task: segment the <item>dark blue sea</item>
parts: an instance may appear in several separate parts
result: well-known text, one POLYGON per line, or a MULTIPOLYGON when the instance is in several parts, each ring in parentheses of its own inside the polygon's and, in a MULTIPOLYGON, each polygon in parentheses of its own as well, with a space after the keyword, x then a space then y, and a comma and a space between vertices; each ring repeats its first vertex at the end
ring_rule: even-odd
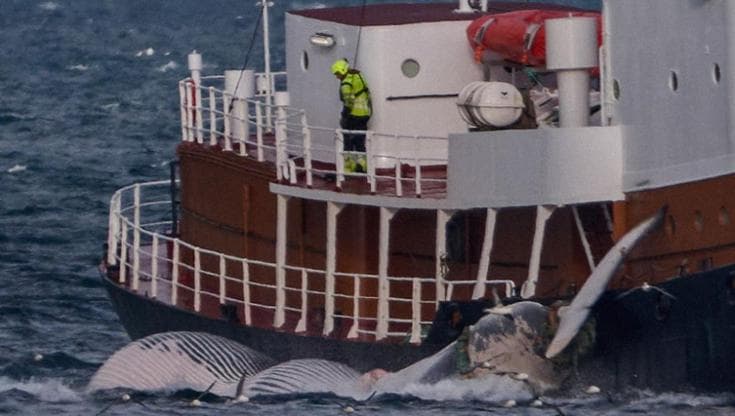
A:
MULTIPOLYGON (((231 404, 219 398, 205 398, 202 407, 191 407, 192 391, 156 395, 134 394, 132 400, 122 401, 118 392, 89 396, 82 391, 93 373, 111 354, 129 342, 105 294, 97 270, 105 242, 109 198, 116 189, 132 183, 166 178, 175 145, 179 141, 177 80, 186 77, 186 54, 194 48, 204 54, 206 74, 241 68, 255 22, 255 0, 53 0, 0 0, 0 414, 149 415, 257 414, 262 415, 305 414, 340 415, 350 403, 359 414, 424 415, 506 414, 511 415, 665 414, 670 415, 735 415, 735 397, 731 394, 655 393, 644 391, 591 396, 580 393, 547 399, 554 405, 540 409, 522 406, 511 409, 487 403, 450 401, 425 401, 404 397, 378 398, 362 404, 327 396, 308 396, 255 400, 251 403, 231 404)), ((323 1, 292 0, 275 2, 272 26, 274 68, 283 68, 283 15, 285 9, 341 4, 359 4, 358 0, 323 1)), ((599 8, 599 0, 568 0, 567 4, 599 8)), ((257 47, 250 61, 259 69, 262 53, 257 47)))

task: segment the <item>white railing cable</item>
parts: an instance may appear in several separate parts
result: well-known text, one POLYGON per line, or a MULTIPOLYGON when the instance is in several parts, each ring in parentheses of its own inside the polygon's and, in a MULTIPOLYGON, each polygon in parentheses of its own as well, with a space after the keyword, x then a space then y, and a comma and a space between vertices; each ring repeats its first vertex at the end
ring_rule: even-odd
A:
MULTIPOLYGON (((313 186, 313 155, 318 153, 323 160, 330 160, 333 153, 335 165, 333 170, 319 170, 319 172, 337 176, 336 187, 341 188, 347 174, 352 178, 364 178, 373 194, 378 192, 378 179, 390 178, 395 184, 395 196, 404 196, 404 181, 412 180, 414 196, 423 196, 426 184, 446 184, 446 176, 426 175, 427 166, 447 166, 447 158, 420 157, 421 149, 438 149, 445 152, 448 147, 447 138, 402 135, 326 128, 308 125, 304 111, 286 106, 275 106, 262 101, 269 89, 265 88, 250 99, 238 99, 231 94, 216 87, 195 84, 190 78, 179 83, 181 112, 182 140, 203 143, 202 137, 206 134, 210 146, 221 142, 225 151, 233 150, 235 141, 240 144, 239 155, 247 156, 247 144, 253 144, 260 163, 275 155, 279 182, 287 175, 290 183, 309 187, 313 186), (365 134, 365 152, 344 151, 344 134, 365 134), (400 146, 404 155, 390 154, 380 154, 375 143, 376 136, 404 144, 400 146), (364 157, 367 162, 367 173, 349 173, 345 172, 344 159, 346 157, 364 157), (312 139, 316 131, 322 138, 330 132, 334 135, 334 144, 329 147, 312 139), (378 165, 391 162, 394 174, 378 174, 378 165), (265 134, 275 130, 275 139, 272 145, 265 143, 265 134), (403 174, 403 165, 414 168, 413 179, 403 174), (234 99, 241 110, 231 111, 234 99), (305 173, 299 176, 293 175, 294 169, 305 173), (252 127, 255 132, 253 140, 248 134, 252 127), (249 114, 250 106, 254 107, 254 115, 249 114), (289 157, 294 162, 289 167, 289 157), (203 102, 201 96, 208 96, 203 102), (301 160, 303 165, 294 161, 301 160)), ((274 75, 269 82, 262 74, 257 74, 256 78, 275 86, 274 75)), ((203 77, 204 82, 222 81, 224 77, 203 77)))
MULTIPOLYGON (((283 323, 285 312, 297 314, 296 328, 300 332, 308 331, 309 313, 308 303, 321 298, 325 308, 323 332, 328 336, 334 327, 334 319, 339 318, 351 323, 347 336, 351 339, 368 333, 378 339, 399 335, 413 343, 419 342, 422 336, 422 327, 432 322, 420 319, 425 308, 434 309, 438 300, 432 291, 424 292, 424 285, 446 287, 446 299, 451 299, 456 287, 463 287, 463 293, 476 287, 478 280, 452 281, 432 277, 390 276, 387 272, 388 225, 394 214, 393 210, 384 209, 381 213, 381 241, 379 274, 359 274, 336 272, 334 264, 328 261, 325 270, 287 265, 284 249, 275 263, 238 257, 199 247, 161 233, 172 225, 151 215, 166 215, 168 180, 130 186, 120 190, 111 198, 110 223, 119 229, 119 237, 111 252, 119 266, 118 282, 126 285, 129 272, 133 277, 137 256, 139 269, 137 275, 143 296, 162 298, 177 306, 180 290, 193 300, 192 310, 199 312, 202 308, 202 301, 217 300, 220 304, 231 303, 241 308, 244 324, 252 325, 252 309, 271 311, 276 318, 274 324, 283 323), (264 304, 251 301, 252 288, 269 291, 275 295, 276 304, 264 304), (300 287, 288 286, 285 278, 287 272, 292 276, 300 275, 300 287), (266 281, 250 281, 251 272, 260 273, 266 271, 265 276, 275 276, 266 281), (365 283, 378 290, 363 296, 362 290, 365 283), (345 314, 335 309, 337 299, 341 308, 352 306, 352 311, 345 314), (362 321, 375 323, 374 329, 359 328, 362 321), (227 265, 241 263, 241 276, 227 265), (242 288, 241 297, 227 290, 238 286, 242 288), (365 317, 361 313, 366 303, 373 312, 365 317), (143 196, 152 198, 159 191, 160 199, 143 200, 143 196), (397 284, 411 291, 396 292, 397 284), (391 307, 399 304, 411 306, 407 309, 391 307), (182 283, 182 274, 190 279, 182 283)), ((330 203, 328 209, 329 241, 326 250, 336 253, 336 222, 342 205, 330 203)), ((513 296, 515 286, 512 280, 486 280, 483 285, 503 285, 506 296, 513 296)), ((281 204, 281 213, 286 214, 285 199, 281 204)), ((284 229, 278 235, 285 242, 284 229)))

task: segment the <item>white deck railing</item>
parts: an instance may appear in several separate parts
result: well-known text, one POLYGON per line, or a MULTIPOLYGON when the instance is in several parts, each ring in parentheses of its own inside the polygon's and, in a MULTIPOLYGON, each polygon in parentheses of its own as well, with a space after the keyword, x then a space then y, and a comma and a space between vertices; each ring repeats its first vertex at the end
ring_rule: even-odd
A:
MULTIPOLYGON (((360 177, 365 179, 373 193, 387 189, 395 196, 423 196, 427 187, 446 189, 446 158, 416 156, 428 148, 442 149, 441 154, 447 154, 448 143, 446 137, 415 136, 327 128, 310 125, 304 110, 285 106, 269 105, 265 103, 264 96, 260 95, 244 100, 213 86, 197 85, 190 79, 179 82, 182 141, 222 146, 224 151, 236 151, 242 156, 254 156, 259 161, 271 161, 277 165, 277 178, 294 185, 312 186, 314 175, 334 178, 337 187, 341 187, 346 177, 360 177), (366 152, 344 151, 344 135, 352 133, 366 134, 366 152), (364 173, 346 172, 343 158, 348 155, 365 157, 368 168, 364 173), (402 155, 376 151, 375 141, 390 138, 397 143, 401 143, 402 155), (334 137, 333 145, 326 146, 313 143, 312 136, 319 133, 334 137), (314 166, 314 154, 320 155, 320 161, 334 168, 318 168, 314 166), (444 168, 439 176, 427 173, 427 168, 444 168), (375 169, 379 164, 390 168, 375 169), (390 186, 379 187, 379 182, 390 186), (406 166, 410 173, 405 175, 406 166)), ((223 77, 203 77, 202 84, 222 82, 223 77)), ((274 85, 286 73, 274 73, 274 85)))
MULTIPOLYGON (((379 275, 336 272, 334 276, 337 282, 347 282, 333 285, 334 291, 313 289, 326 286, 326 270, 285 265, 288 276, 299 276, 298 285, 280 287, 275 278, 277 267, 275 263, 231 256, 198 247, 165 234, 171 227, 171 222, 164 219, 170 215, 170 184, 167 180, 128 186, 117 191, 111 199, 108 242, 107 264, 119 267, 119 282, 142 295, 184 308, 179 298, 183 294, 194 301, 190 307, 196 312, 200 312, 203 301, 212 300, 220 305, 237 304, 239 316, 244 324, 252 325, 255 309, 281 314, 287 311, 299 316, 294 332, 304 332, 314 310, 309 308, 309 301, 321 300, 322 305, 341 299, 352 306, 352 314, 336 312, 331 316, 324 316, 323 328, 333 328, 336 318, 350 323, 347 338, 354 338, 363 335, 377 336, 377 331, 365 322, 375 323, 374 328, 384 325, 388 329, 387 336, 407 339, 413 343, 421 343, 422 330, 431 324, 431 320, 424 320, 421 316, 432 316, 438 300, 427 294, 434 293, 436 283, 434 277, 388 277, 389 290, 370 297, 360 292, 364 281, 372 279, 376 288, 379 275), (275 293, 280 289, 292 295, 279 312, 275 296, 265 297, 274 299, 273 304, 267 304, 251 295, 256 289, 275 293), (379 318, 362 310, 362 304, 389 301, 389 312, 380 323, 379 318), (390 291, 391 287, 402 284, 411 286, 410 296, 400 296, 390 291), (390 314, 400 304, 409 305, 411 312, 408 317, 397 317, 390 314), (182 283, 183 274, 194 280, 188 284, 182 283), (263 282, 263 275, 272 277, 270 281, 263 282), (202 268, 204 262, 217 267, 202 268), (184 261, 184 252, 189 253, 188 261, 184 261), (299 302, 293 302, 294 293, 299 302), (351 288, 342 291, 335 288, 351 288)), ((447 281, 442 281, 448 295, 445 300, 451 300, 456 287, 463 286, 473 288, 477 281, 447 281)), ((512 280, 487 280, 486 286, 500 286, 508 297, 514 293, 515 286, 512 280)))

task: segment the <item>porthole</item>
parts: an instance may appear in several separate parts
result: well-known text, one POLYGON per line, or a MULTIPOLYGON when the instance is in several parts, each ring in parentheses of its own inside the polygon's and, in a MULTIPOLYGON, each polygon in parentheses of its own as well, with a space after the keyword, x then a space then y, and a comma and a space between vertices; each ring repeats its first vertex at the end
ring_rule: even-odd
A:
POLYGON ((412 59, 405 59, 401 65, 401 70, 404 76, 409 78, 413 78, 417 76, 420 70, 420 65, 416 60, 412 59))
POLYGON ((306 50, 302 51, 301 62, 301 67, 303 71, 307 71, 309 67, 309 56, 307 52, 306 50))
POLYGON ((714 63, 713 66, 712 72, 713 80, 715 84, 719 84, 720 83, 721 75, 721 71, 720 67, 718 63, 714 63))
POLYGON ((671 90, 675 92, 677 91, 679 87, 678 76, 676 72, 672 70, 670 73, 669 80, 669 86, 671 90))
POLYGON ((697 210, 694 214, 694 227, 696 231, 701 232, 702 232, 704 223, 703 220, 703 216, 701 212, 697 210))
POLYGON ((620 92, 621 94, 619 80, 615 79, 613 81, 613 96, 616 101, 619 101, 620 97, 620 92))
POLYGON ((718 216, 718 221, 720 225, 725 226, 730 224, 730 221, 729 214, 726 208, 724 206, 720 208, 718 216))
POLYGON ((665 225, 665 230, 666 234, 670 237, 674 236, 676 232, 676 224, 674 218, 670 214, 667 218, 665 225))

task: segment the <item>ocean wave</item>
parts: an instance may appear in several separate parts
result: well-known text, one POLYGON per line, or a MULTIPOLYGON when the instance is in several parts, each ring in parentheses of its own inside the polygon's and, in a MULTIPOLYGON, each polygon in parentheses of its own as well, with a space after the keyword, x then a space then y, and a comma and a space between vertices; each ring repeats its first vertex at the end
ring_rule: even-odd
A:
POLYGON ((60 403, 77 402, 82 401, 82 396, 77 392, 63 382, 57 379, 43 379, 37 380, 33 378, 25 381, 14 380, 8 377, 0 376, 0 395, 7 392, 18 391, 31 395, 40 401, 54 403, 60 403))
POLYGON ((53 11, 57 10, 62 7, 61 6, 60 4, 52 1, 48 1, 41 3, 37 6, 41 9, 47 11, 53 11))
POLYGON ((86 71, 90 68, 88 65, 82 64, 74 64, 76 65, 71 65, 66 67, 67 70, 80 71, 86 71))
POLYGON ((170 61, 165 64, 157 68, 157 71, 166 73, 164 72, 178 68, 178 64, 174 61, 170 61))
POLYGON ((149 47, 146 49, 138 51, 135 55, 137 57, 147 56, 151 56, 154 55, 155 51, 152 47, 149 47))
POLYGON ((11 174, 16 173, 22 172, 27 170, 27 166, 25 165, 15 164, 15 165, 7 169, 6 172, 11 174))

